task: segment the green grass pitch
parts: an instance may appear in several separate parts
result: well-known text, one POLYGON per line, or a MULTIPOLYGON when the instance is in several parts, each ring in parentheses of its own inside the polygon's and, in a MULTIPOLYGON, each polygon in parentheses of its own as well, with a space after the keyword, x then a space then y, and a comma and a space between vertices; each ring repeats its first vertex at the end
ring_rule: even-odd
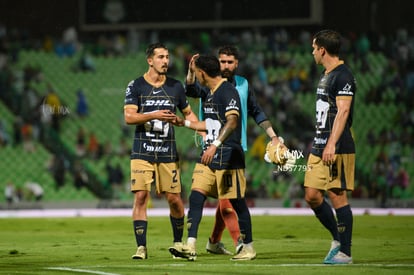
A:
MULTIPOLYGON (((414 216, 371 216, 354 216, 354 235, 352 248, 354 264, 343 266, 328 266, 321 263, 330 245, 330 238, 327 232, 313 216, 252 216, 254 243, 258 258, 252 261, 238 262, 229 261, 230 256, 208 254, 205 250, 206 242, 213 224, 213 217, 209 216, 203 217, 199 232, 197 246, 198 257, 196 262, 189 262, 185 260, 173 260, 167 249, 172 243, 171 229, 168 217, 149 217, 148 233, 147 237, 149 258, 145 260, 131 260, 131 256, 135 251, 135 240, 133 235, 131 218, 127 217, 118 217, 90 218, 86 217, 70 218, 8 218, 0 219, 0 274, 98 274, 103 275, 158 274, 162 275, 177 274, 273 274, 395 274, 414 274, 414 216)), ((222 240, 228 248, 232 248, 232 242, 226 230, 222 240)))

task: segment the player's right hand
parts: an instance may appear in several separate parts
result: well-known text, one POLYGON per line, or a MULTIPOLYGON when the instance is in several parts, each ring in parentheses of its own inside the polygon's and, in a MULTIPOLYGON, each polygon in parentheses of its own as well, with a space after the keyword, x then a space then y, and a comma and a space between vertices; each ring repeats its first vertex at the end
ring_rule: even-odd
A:
POLYGON ((195 63, 194 65, 195 60, 199 57, 200 54, 196 53, 198 54, 194 54, 191 58, 189 64, 189 71, 190 73, 194 73, 195 63))
POLYGON ((283 165, 287 162, 288 149, 285 145, 282 137, 279 137, 279 143, 275 144, 271 142, 268 143, 266 147, 266 151, 264 156, 264 160, 269 163, 272 163, 278 165, 283 165))

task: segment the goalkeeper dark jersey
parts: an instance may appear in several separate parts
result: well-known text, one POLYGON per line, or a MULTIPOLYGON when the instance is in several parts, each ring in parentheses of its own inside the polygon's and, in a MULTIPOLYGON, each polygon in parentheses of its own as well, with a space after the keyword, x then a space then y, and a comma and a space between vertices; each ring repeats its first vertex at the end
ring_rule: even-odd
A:
POLYGON ((219 135, 220 131, 227 121, 226 116, 233 114, 238 115, 238 123, 237 127, 217 150, 212 162, 209 166, 212 169, 232 169, 245 168, 244 152, 241 145, 241 124, 240 120, 241 114, 240 99, 237 91, 231 83, 227 81, 223 81, 215 91, 208 94, 203 103, 204 119, 206 123, 207 132, 206 135, 206 146, 209 146, 219 135))
MULTIPOLYGON (((155 87, 148 83, 142 75, 141 77, 129 83, 126 92, 124 106, 133 105, 137 106, 137 112, 144 113, 148 113, 159 110, 171 110, 171 112, 176 113, 177 108, 181 111, 186 108, 189 104, 186 98, 184 87, 180 82, 172 78, 166 77, 165 83, 159 87, 155 87)), ((131 155, 131 159, 142 159, 147 161, 159 163, 164 162, 174 162, 178 160, 178 156, 176 146, 174 128, 172 124, 158 120, 153 120, 143 124, 136 126, 132 151, 131 155)))
POLYGON ((329 137, 331 133, 335 117, 338 111, 336 103, 336 99, 342 97, 342 98, 352 100, 350 112, 342 134, 336 145, 336 154, 342 154, 355 153, 355 144, 351 132, 351 128, 353 119, 354 99, 356 88, 356 81, 352 73, 346 65, 340 64, 327 75, 323 72, 317 88, 316 115, 316 135, 313 142, 312 153, 313 154, 321 157, 329 137))

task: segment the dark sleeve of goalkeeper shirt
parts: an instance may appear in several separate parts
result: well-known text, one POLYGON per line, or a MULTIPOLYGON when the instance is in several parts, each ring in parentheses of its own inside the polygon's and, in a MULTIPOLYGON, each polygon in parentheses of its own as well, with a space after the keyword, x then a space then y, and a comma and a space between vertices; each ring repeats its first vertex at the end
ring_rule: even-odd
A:
POLYGON ((266 120, 269 120, 267 116, 264 112, 262 108, 257 101, 256 97, 255 92, 251 87, 250 83, 249 82, 248 95, 247 103, 248 111, 248 115, 252 117, 258 125, 262 122, 266 120))

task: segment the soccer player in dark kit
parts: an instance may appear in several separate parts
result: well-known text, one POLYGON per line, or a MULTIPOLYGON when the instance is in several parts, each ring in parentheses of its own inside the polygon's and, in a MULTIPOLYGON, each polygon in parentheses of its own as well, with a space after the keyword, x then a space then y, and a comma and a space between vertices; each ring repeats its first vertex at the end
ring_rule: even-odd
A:
POLYGON ((242 242, 243 242, 237 254, 233 256, 230 260, 252 260, 256 258, 256 252, 253 246, 252 228, 250 212, 245 201, 246 182, 245 173, 245 162, 244 151, 241 144, 241 105, 238 93, 234 85, 221 76, 219 60, 215 56, 207 55, 199 55, 191 65, 196 77, 200 84, 209 88, 209 92, 203 103, 204 120, 199 122, 184 121, 177 117, 177 125, 184 126, 198 131, 205 130, 205 146, 193 172, 193 179, 189 201, 190 202, 187 223, 188 235, 187 244, 190 254, 184 254, 174 249, 169 249, 172 254, 178 256, 185 256, 192 261, 197 259, 196 243, 198 228, 201 220, 204 203, 208 196, 220 199, 229 199, 233 208, 237 214, 242 242))
POLYGON ((329 231, 333 238, 330 249, 324 260, 324 264, 352 264, 351 249, 353 222, 353 214, 347 198, 347 191, 352 191, 354 187, 355 153, 355 146, 351 131, 353 116, 354 100, 356 89, 356 81, 351 71, 339 57, 341 38, 338 32, 330 30, 324 30, 315 34, 312 43, 314 59, 317 65, 321 65, 325 68, 319 81, 316 93, 316 131, 311 152, 308 159, 308 168, 305 173, 304 183, 305 191, 305 199, 323 226, 329 231), (336 220, 331 207, 324 198, 326 192, 335 210, 336 220))
POLYGON ((137 247, 136 253, 132 255, 132 259, 147 259, 147 205, 150 198, 151 185, 154 181, 157 193, 165 195, 170 208, 170 218, 173 234, 173 248, 181 252, 185 249, 182 241, 184 222, 184 206, 181 197, 181 187, 180 170, 173 125, 170 123, 177 118, 175 114, 178 108, 188 120, 198 120, 187 101, 182 83, 166 75, 169 62, 169 51, 162 43, 156 43, 149 46, 146 51, 148 70, 144 75, 129 83, 126 92, 124 107, 124 117, 127 124, 136 125, 133 147, 131 155, 131 190, 134 194, 134 201, 132 214, 133 226, 137 247))

